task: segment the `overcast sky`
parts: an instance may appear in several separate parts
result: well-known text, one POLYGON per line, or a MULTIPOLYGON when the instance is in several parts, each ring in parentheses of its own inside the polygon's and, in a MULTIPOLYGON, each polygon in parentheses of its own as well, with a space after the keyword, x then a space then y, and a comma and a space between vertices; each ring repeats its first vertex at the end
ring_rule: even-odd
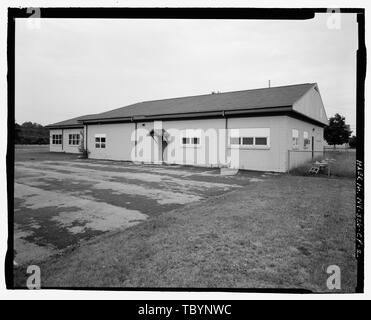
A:
POLYGON ((231 91, 267 87, 269 78, 273 86, 311 82, 318 82, 328 117, 337 112, 345 116, 351 127, 355 129, 357 24, 355 14, 341 14, 341 29, 328 29, 327 24, 328 15, 322 13, 311 20, 300 21, 238 20, 127 20, 87 19, 41 19, 40 28, 35 28, 25 19, 16 19, 16 122, 21 123, 28 121, 37 122, 43 125, 68 119, 77 116, 101 112, 141 101, 209 93, 213 91, 231 91))

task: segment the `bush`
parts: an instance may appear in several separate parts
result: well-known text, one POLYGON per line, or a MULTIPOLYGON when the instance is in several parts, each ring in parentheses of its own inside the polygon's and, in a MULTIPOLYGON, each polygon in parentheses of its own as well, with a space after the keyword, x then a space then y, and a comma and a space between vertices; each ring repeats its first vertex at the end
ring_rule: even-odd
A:
POLYGON ((84 134, 84 132, 82 131, 80 131, 80 135, 81 137, 80 141, 79 150, 81 154, 79 158, 86 159, 87 159, 89 154, 88 150, 85 149, 84 134))

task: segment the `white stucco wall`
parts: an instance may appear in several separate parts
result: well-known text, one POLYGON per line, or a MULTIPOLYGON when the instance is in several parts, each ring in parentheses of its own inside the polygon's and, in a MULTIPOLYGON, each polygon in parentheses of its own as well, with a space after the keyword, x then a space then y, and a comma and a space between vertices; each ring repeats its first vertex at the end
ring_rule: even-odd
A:
MULTIPOLYGON (((308 151, 301 154, 297 153, 295 157, 298 164, 311 158, 311 145, 304 149, 304 139, 303 132, 307 130, 310 140, 314 134, 315 151, 323 151, 323 128, 286 116, 274 116, 272 117, 262 117, 228 118, 228 130, 226 130, 226 119, 210 119, 167 121, 162 121, 162 128, 169 133, 169 143, 164 150, 163 159, 166 163, 215 167, 226 166, 249 170, 285 172, 288 167, 288 150, 292 150, 292 128, 299 131, 298 151, 308 151), (251 131, 262 129, 269 132, 269 145, 265 147, 240 147, 236 148, 230 145, 230 138, 232 130, 247 129, 251 131), (183 145, 181 140, 184 135, 191 137, 200 137, 200 145, 183 145), (217 144, 213 143, 211 138, 216 138, 217 144)), ((89 153, 89 158, 131 161, 138 161, 148 163, 162 161, 159 145, 159 138, 153 139, 149 134, 154 127, 154 121, 151 122, 137 122, 137 133, 135 133, 135 123, 128 123, 89 125, 85 131, 87 135, 87 146, 89 153), (106 136, 106 148, 101 149, 95 147, 95 135, 106 136), (133 143, 137 138, 137 146, 133 143)), ((293 165, 293 159, 291 159, 291 168, 293 165)))
MULTIPOLYGON (((168 163, 204 166, 212 167, 228 166, 242 169, 251 170, 276 171, 281 172, 285 171, 287 167, 287 141, 286 143, 287 121, 288 117, 284 116, 274 116, 276 117, 230 118, 227 120, 228 124, 228 130, 225 130, 226 126, 226 119, 211 119, 168 121, 163 121, 163 128, 170 133, 170 141, 164 152, 164 161, 168 163), (243 148, 245 147, 235 148, 230 146, 230 138, 232 130, 242 129, 254 129, 258 130, 262 128, 269 129, 269 147, 243 148), (191 137, 200 137, 200 145, 182 145, 181 138, 185 135, 191 137), (180 131, 180 136, 174 136, 172 132, 176 130, 179 134, 180 131)), ((152 128, 148 122, 145 126, 152 128)), ((142 127, 138 123, 138 128, 142 127)))
POLYGON ((325 124, 328 124, 328 120, 324 106, 319 92, 313 87, 297 101, 293 104, 293 109, 309 117, 325 124))
POLYGON ((217 136, 220 134, 225 134, 225 119, 201 119, 197 120, 163 121, 163 128, 170 133, 170 141, 167 147, 164 151, 164 161, 168 163, 204 166, 219 166, 226 163, 224 155, 225 148, 222 139, 217 136), (187 137, 196 137, 201 139, 199 145, 183 145, 181 139, 186 136, 187 137), (175 137, 173 131, 181 133, 175 137), (222 148, 223 155, 219 154, 220 150, 218 148, 222 148))
POLYGON ((287 151, 286 132, 288 117, 284 116, 276 116, 272 117, 262 117, 240 118, 232 118, 228 120, 228 126, 230 129, 253 128, 270 128, 270 140, 269 147, 263 148, 240 148, 239 163, 239 168, 248 170, 269 171, 282 172, 286 171, 286 159, 287 151))
POLYGON ((158 138, 150 136, 150 132, 154 129, 154 122, 137 122, 137 134, 134 133, 134 138, 137 142, 137 146, 133 145, 134 151, 132 154, 131 159, 127 160, 137 161, 145 163, 156 163, 160 161, 161 157, 159 151, 158 144, 160 140, 158 138), (132 157, 134 153, 134 158, 132 157))
POLYGON ((83 130, 83 128, 79 128, 75 129, 64 129, 63 132, 63 146, 64 152, 69 153, 80 153, 79 149, 82 137, 81 133, 83 130), (70 145, 69 142, 69 135, 72 134, 80 134, 80 143, 77 145, 70 145))
POLYGON ((53 152, 58 152, 75 153, 79 153, 79 145, 75 145, 69 144, 69 135, 72 134, 81 134, 82 129, 84 128, 66 128, 64 129, 50 129, 49 135, 50 137, 50 151, 53 152), (52 135, 55 134, 62 134, 62 144, 57 144, 53 145, 52 142, 52 135))
POLYGON ((315 125, 296 119, 290 117, 288 118, 287 137, 287 150, 291 150, 290 153, 290 168, 294 168, 312 160, 312 137, 314 137, 314 157, 322 155, 324 144, 324 139, 323 135, 324 129, 322 127, 315 125), (299 131, 299 138, 298 147, 294 149, 292 142, 292 129, 295 129, 299 131), (304 148, 304 131, 308 132, 310 143, 307 148, 304 148))
MULTIPOLYGON (((314 135, 314 141, 315 151, 322 151, 324 142, 323 137, 323 128, 309 123, 286 116, 276 116, 272 117, 260 117, 228 118, 227 145, 219 142, 218 149, 214 152, 210 152, 211 146, 206 143, 205 137, 201 135, 201 141, 200 146, 192 147, 183 146, 179 137, 175 140, 175 147, 171 148, 170 144, 165 151, 164 160, 171 158, 172 161, 167 162, 176 164, 205 165, 206 158, 206 166, 222 166, 228 164, 228 166, 243 169, 250 170, 283 172, 287 171, 288 165, 288 150, 292 150, 292 129, 297 129, 299 132, 299 150, 307 151, 300 154, 295 155, 299 162, 307 161, 311 156, 311 144, 304 150, 304 131, 307 131, 309 139, 314 135), (240 129, 256 130, 265 129, 269 130, 269 147, 239 147, 237 151, 238 153, 238 160, 234 161, 231 153, 234 152, 235 157, 236 151, 234 147, 230 145, 230 138, 232 130, 237 130, 240 129), (177 157, 170 157, 165 154, 179 148, 184 149, 183 153, 177 151, 177 157), (223 149, 226 153, 226 158, 222 158, 223 149), (215 152, 219 155, 215 158, 215 152)), ((179 130, 194 129, 201 129, 206 132, 212 132, 214 128, 219 132, 225 132, 225 119, 205 119, 207 120, 169 121, 163 122, 163 126, 165 130, 170 132, 174 128, 179 130)))
POLYGON ((63 152, 63 146, 62 144, 58 144, 54 145, 52 143, 52 135, 55 134, 62 134, 62 130, 60 129, 51 129, 49 130, 50 146, 50 152, 63 152))
POLYGON ((114 124, 87 125, 87 147, 89 154, 89 158, 96 159, 123 160, 127 161, 131 161, 131 153, 134 148, 134 139, 132 142, 131 137, 134 132, 135 127, 134 123, 120 123, 114 124), (95 135, 106 135, 106 146, 103 150, 95 147, 95 135))

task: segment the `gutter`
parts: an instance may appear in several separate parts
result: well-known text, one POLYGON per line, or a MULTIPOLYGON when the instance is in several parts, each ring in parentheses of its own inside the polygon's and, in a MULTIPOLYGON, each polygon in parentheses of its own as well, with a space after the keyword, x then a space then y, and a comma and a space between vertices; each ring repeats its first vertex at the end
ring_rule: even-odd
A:
POLYGON ((70 128, 73 129, 80 128, 84 128, 83 124, 80 125, 78 124, 74 125, 63 125, 57 126, 49 125, 45 126, 45 128, 50 129, 66 129, 70 128))

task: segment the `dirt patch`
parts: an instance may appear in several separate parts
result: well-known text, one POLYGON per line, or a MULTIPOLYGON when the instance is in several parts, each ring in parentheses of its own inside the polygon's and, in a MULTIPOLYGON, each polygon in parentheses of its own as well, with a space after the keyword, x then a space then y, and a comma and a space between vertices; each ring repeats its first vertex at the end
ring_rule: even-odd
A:
MULTIPOLYGON (((23 205, 31 209, 38 209, 46 207, 69 208, 74 207, 79 209, 74 211, 61 212, 56 216, 51 219, 60 223, 68 229, 75 222, 84 223, 84 226, 79 229, 81 233, 87 228, 100 231, 107 231, 117 229, 123 229, 131 226, 138 222, 131 222, 134 220, 138 221, 146 219, 147 216, 138 211, 125 209, 125 208, 113 206, 109 204, 101 202, 97 202, 89 199, 81 198, 58 192, 42 190, 41 189, 16 183, 15 186, 15 197, 20 198, 25 200, 23 205)), ((77 227, 71 232, 76 233, 77 227)))
POLYGON ((28 237, 33 236, 33 231, 29 230, 30 231, 24 231, 20 230, 16 224, 14 230, 14 241, 15 255, 14 260, 18 265, 22 265, 26 263, 34 262, 38 262, 44 260, 49 257, 59 252, 57 249, 51 245, 45 246, 38 245, 30 242, 24 239, 28 237))
MULTIPOLYGON (((15 171, 15 221, 20 226, 16 233, 19 240, 15 243, 19 254, 24 253, 24 258, 20 259, 22 263, 32 258, 32 254, 38 257, 48 257, 55 252, 78 245, 103 233, 126 229, 142 222, 150 216, 159 215, 184 205, 202 200, 213 195, 218 195, 235 188, 241 188, 241 180, 236 184, 233 180, 216 177, 214 169, 207 170, 191 167, 186 169, 179 167, 138 166, 130 163, 99 161, 95 163, 91 161, 67 160, 28 161, 16 162, 15 171), (24 250, 30 250, 26 255, 24 250)), ((247 183, 248 179, 242 180, 247 183)))
MULTIPOLYGON (((40 261, 72 245, 77 245, 83 240, 90 239, 104 232, 115 230, 122 230, 139 223, 148 217, 139 211, 109 204, 84 197, 71 195, 67 192, 59 192, 41 189, 37 187, 15 183, 15 221, 18 225, 14 232, 15 236, 15 242, 14 246, 16 253, 15 259, 19 265, 33 261, 40 261)), ((40 185, 40 183, 33 183, 33 185, 40 185)))
MULTIPOLYGON (((152 188, 151 189, 147 182, 146 186, 134 183, 110 181, 109 175, 103 175, 98 171, 90 171, 82 173, 79 173, 80 169, 73 170, 69 173, 62 173, 55 170, 49 170, 24 167, 17 169, 21 172, 24 171, 39 172, 43 177, 58 180, 66 180, 85 181, 93 183, 92 188, 96 189, 107 190, 118 194, 141 195, 157 201, 160 204, 169 204, 173 203, 184 204, 200 200, 202 198, 197 195, 188 193, 184 189, 184 192, 177 192, 171 191, 171 188, 158 189, 152 188)), ((28 183, 24 178, 21 182, 28 183)))

